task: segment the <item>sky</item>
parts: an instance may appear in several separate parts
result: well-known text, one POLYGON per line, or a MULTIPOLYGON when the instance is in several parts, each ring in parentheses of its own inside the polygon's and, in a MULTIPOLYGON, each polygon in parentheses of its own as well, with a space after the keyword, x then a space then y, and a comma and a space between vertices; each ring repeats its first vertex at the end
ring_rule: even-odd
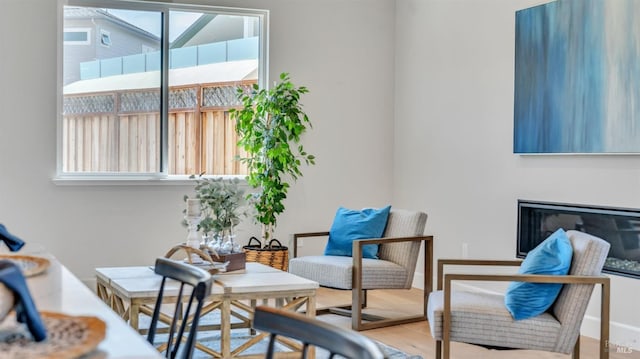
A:
MULTIPOLYGON (((155 12, 112 9, 106 9, 109 13, 122 19, 155 35, 160 37, 160 13, 155 12)), ((170 11, 170 32, 169 41, 171 42, 193 23, 203 13, 193 12, 170 11)))

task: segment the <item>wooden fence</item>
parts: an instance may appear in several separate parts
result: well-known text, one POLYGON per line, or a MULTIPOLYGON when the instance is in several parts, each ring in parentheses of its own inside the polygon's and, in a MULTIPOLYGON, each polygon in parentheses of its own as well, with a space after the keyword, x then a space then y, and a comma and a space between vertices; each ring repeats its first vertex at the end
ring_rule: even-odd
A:
MULTIPOLYGON (((144 173, 160 171, 161 124, 159 112, 150 111, 149 107, 159 108, 159 93, 157 89, 147 90, 84 94, 65 96, 63 123, 63 172, 123 172, 144 173)), ((247 174, 246 166, 237 160, 236 156, 243 156, 244 152, 238 147, 234 121, 230 119, 228 110, 240 106, 235 96, 237 86, 247 87, 256 81, 247 81, 240 83, 221 83, 170 88, 170 109, 168 123, 168 174, 185 175, 205 173, 214 175, 227 174, 247 174)))

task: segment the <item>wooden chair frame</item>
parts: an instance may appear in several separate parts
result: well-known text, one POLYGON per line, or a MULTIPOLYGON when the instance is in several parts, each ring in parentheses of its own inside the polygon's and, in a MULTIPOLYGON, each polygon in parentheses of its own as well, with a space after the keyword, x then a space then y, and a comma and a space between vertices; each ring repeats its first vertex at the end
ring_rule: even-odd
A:
MULTIPOLYGON (((352 319, 352 329, 359 331, 426 320, 428 294, 432 291, 433 285, 433 236, 414 236, 412 237, 388 237, 372 239, 362 239, 353 241, 352 254, 353 261, 352 286, 352 304, 343 306, 324 311, 320 310, 315 314, 324 314, 327 312, 344 315, 350 315, 352 319), (424 241, 423 249, 424 253, 423 283, 422 314, 395 318, 384 318, 376 316, 372 316, 362 313, 362 309, 366 307, 366 290, 362 288, 362 249, 364 245, 371 244, 385 244, 403 242, 412 242, 415 241, 424 241), (362 321, 369 320, 368 324, 362 321)), ((298 238, 313 237, 321 237, 328 236, 330 232, 310 232, 308 233, 296 233, 293 237, 293 256, 297 258, 297 246, 298 238)))
MULTIPOLYGON (((451 287, 452 281, 514 281, 540 283, 583 284, 597 284, 602 285, 600 313, 600 340, 599 345, 600 359, 609 359, 608 351, 610 311, 610 278, 605 276, 546 275, 532 275, 514 274, 502 275, 480 274, 444 274, 444 265, 500 266, 521 266, 522 260, 475 260, 453 259, 438 259, 438 265, 437 290, 443 290, 443 281, 444 287, 443 330, 442 341, 436 341, 436 359, 450 359, 451 302, 451 287)), ((579 335, 572 354, 572 359, 579 359, 580 351, 580 340, 579 335)))

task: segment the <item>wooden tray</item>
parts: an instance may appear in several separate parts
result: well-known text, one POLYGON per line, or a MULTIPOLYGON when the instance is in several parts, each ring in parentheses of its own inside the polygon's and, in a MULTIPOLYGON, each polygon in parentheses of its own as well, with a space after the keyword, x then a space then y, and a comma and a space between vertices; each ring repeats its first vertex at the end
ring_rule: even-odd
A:
POLYGON ((6 259, 11 261, 15 263, 19 266, 25 277, 29 277, 37 275, 42 273, 46 271, 50 265, 50 261, 43 257, 24 255, 8 255, 0 254, 0 259, 6 259))
POLYGON ((166 258, 170 258, 174 257, 177 253, 181 253, 186 254, 186 262, 201 267, 206 270, 211 274, 216 274, 221 271, 225 271, 227 266, 221 267, 216 265, 211 257, 208 252, 193 248, 184 244, 178 244, 170 249, 164 256, 166 258), (195 254, 200 257, 203 261, 199 263, 192 263, 191 254, 195 254))
POLYGON ((60 313, 48 312, 39 312, 47 330, 47 339, 41 342, 34 342, 25 325, 17 322, 14 316, 7 317, 0 326, 0 357, 10 359, 37 358, 41 359, 68 358, 76 358, 94 350, 105 337, 106 333, 106 324, 98 318, 90 316, 71 316, 60 313))

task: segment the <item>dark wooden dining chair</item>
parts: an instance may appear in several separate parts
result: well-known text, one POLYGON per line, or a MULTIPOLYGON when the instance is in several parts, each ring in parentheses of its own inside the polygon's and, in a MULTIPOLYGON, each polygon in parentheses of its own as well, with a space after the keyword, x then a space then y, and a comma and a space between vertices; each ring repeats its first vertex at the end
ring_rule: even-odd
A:
POLYGON ((352 330, 343 328, 315 319, 310 318, 301 314, 265 306, 258 306, 255 310, 253 321, 253 327, 258 330, 270 333, 270 338, 265 358, 270 359, 274 358, 276 336, 282 336, 302 342, 302 359, 306 359, 308 349, 310 345, 325 349, 330 353, 329 359, 339 355, 348 359, 384 359, 384 355, 380 349, 373 341, 361 334, 352 330))
POLYGON ((188 317, 193 303, 195 302, 195 308, 188 335, 179 358, 188 359, 192 358, 195 345, 195 338, 203 302, 210 294, 213 280, 210 274, 205 270, 186 263, 164 258, 156 258, 155 273, 163 277, 156 302, 148 333, 147 339, 153 346, 164 295, 168 278, 180 282, 179 291, 175 303, 175 308, 169 328, 165 358, 177 358, 184 333, 188 320, 181 320, 188 317), (183 296, 188 298, 186 310, 182 313, 183 303, 183 296))

